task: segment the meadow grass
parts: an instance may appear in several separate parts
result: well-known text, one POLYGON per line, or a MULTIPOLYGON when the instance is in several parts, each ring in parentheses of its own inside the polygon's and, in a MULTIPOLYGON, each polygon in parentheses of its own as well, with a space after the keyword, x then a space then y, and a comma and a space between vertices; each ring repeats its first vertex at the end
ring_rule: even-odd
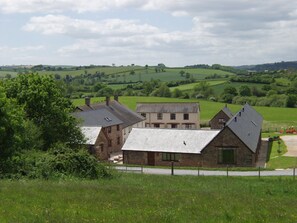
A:
POLYGON ((297 200, 297 182, 287 177, 264 177, 260 179, 252 177, 224 177, 166 176, 131 174, 124 174, 108 180, 90 181, 67 180, 61 181, 22 180, 18 181, 0 180, 0 222, 7 222, 216 222, 297 222, 297 216, 295 207, 297 200))
POLYGON ((16 77, 17 76, 17 72, 11 71, 0 70, 0 78, 5 78, 6 75, 9 74, 12 76, 10 77, 16 77))
POLYGON ((220 84, 211 86, 211 87, 213 90, 215 95, 221 95, 226 87, 232 86, 230 87, 235 87, 237 90, 238 91, 241 86, 245 85, 251 88, 253 87, 257 87, 257 89, 261 89, 265 84, 254 83, 242 82, 227 82, 220 84))
MULTIPOLYGON (((182 91, 192 90, 196 85, 199 85, 199 82, 195 82, 195 83, 188 84, 176 86, 177 87, 171 87, 170 90, 173 91, 174 89, 178 89, 182 91)), ((223 84, 227 81, 225 80, 214 80, 210 81, 207 81, 205 82, 209 84, 209 86, 213 86, 221 84, 223 84)))

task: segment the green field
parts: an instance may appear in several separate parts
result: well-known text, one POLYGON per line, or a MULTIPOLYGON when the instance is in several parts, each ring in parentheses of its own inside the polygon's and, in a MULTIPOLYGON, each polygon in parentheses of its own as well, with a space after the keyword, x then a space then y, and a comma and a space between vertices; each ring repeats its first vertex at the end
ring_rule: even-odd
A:
POLYGON ((288 177, 264 177, 260 179, 252 177, 231 177, 163 176, 124 174, 113 179, 96 181, 62 180, 58 181, 24 180, 17 181, 5 180, 0 180, 0 222, 135 222, 211 222, 215 223, 220 222, 297 222, 296 206, 297 200, 297 182, 288 177))
MULTIPOLYGON (((137 109, 136 108, 136 102, 199 102, 200 105, 201 115, 200 117, 202 121, 208 121, 221 109, 226 105, 224 103, 205 101, 206 100, 184 99, 169 98, 151 97, 129 96, 121 96, 119 98, 120 102, 128 107, 133 110, 137 109)), ((265 107, 255 106, 254 108, 263 116, 264 120, 263 126, 263 130, 267 130, 268 128, 273 131, 276 127, 278 129, 282 127, 297 126, 297 108, 291 108, 269 107, 265 107)), ((238 111, 242 106, 238 105, 228 104, 228 107, 234 112, 238 111)), ((84 99, 75 99, 73 101, 74 105, 80 105, 84 104, 84 99)), ((92 103, 101 101, 104 101, 104 98, 92 98, 92 103)))
POLYGON ((133 82, 142 81, 159 80, 168 82, 171 81, 184 80, 187 78, 181 76, 179 72, 182 70, 189 73, 191 77, 192 77, 198 80, 202 80, 211 75, 217 74, 223 76, 228 75, 230 76, 235 74, 225 71, 210 69, 203 69, 199 68, 195 69, 177 68, 165 68, 165 72, 160 72, 156 73, 154 67, 149 67, 146 71, 145 67, 137 66, 131 67, 133 66, 125 66, 121 67, 98 67, 75 70, 51 71, 40 71, 37 73, 44 74, 58 74, 65 78, 66 75, 77 76, 83 75, 86 73, 90 74, 94 74, 97 72, 103 72, 109 76, 107 80, 111 81, 120 82, 133 82), (131 70, 135 72, 135 74, 130 74, 131 70))
POLYGON ((245 85, 251 88, 254 87, 258 87, 256 88, 260 89, 265 85, 263 84, 252 83, 244 82, 224 82, 226 83, 219 84, 212 86, 213 91, 215 95, 221 95, 226 87, 230 86, 235 87, 238 91, 240 87, 241 86, 245 85))
MULTIPOLYGON (((199 82, 194 83, 188 84, 187 84, 174 87, 171 87, 170 90, 173 91, 174 89, 178 89, 182 91, 186 91, 191 90, 197 85, 199 85, 199 82)), ((226 80, 213 80, 211 81, 206 81, 209 85, 210 86, 220 85, 226 83, 226 80)))
POLYGON ((8 74, 12 75, 10 76, 12 77, 16 77, 17 76, 17 72, 11 71, 6 71, 0 70, 0 78, 3 78, 8 74))

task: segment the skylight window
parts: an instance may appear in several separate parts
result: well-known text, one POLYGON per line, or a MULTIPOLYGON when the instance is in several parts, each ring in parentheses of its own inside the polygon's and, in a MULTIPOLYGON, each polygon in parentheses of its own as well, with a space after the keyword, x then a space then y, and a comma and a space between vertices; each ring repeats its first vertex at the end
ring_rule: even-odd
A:
POLYGON ((112 121, 113 120, 108 117, 103 118, 108 122, 112 121))

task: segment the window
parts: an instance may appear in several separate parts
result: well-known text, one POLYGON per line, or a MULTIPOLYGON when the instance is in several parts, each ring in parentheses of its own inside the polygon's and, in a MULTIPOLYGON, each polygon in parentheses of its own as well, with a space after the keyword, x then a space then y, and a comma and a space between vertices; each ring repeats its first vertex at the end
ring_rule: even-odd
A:
POLYGON ((141 113, 141 117, 142 115, 145 119, 146 117, 146 113, 141 113))
POLYGON ((117 137, 117 143, 119 146, 120 142, 120 137, 117 137))
POLYGON ((109 147, 112 146, 112 140, 110 138, 108 141, 108 145, 109 147))
POLYGON ((120 125, 117 125, 117 131, 121 130, 120 129, 120 125))
POLYGON ((186 122, 185 127, 185 129, 192 129, 192 124, 187 124, 186 122))
POLYGON ((225 119, 223 118, 219 118, 219 123, 225 123, 225 119))
POLYGON ((189 120, 189 114, 183 114, 184 120, 189 120))
POLYGON ((219 151, 219 158, 218 162, 221 164, 235 164, 235 149, 233 148, 220 148, 219 151))
POLYGON ((172 153, 162 153, 162 161, 179 161, 180 157, 180 154, 172 153))
POLYGON ((108 127, 107 129, 108 133, 111 133, 111 127, 108 127))
POLYGON ((160 124, 154 124, 154 128, 160 128, 160 124))
POLYGON ((177 128, 177 124, 171 124, 171 128, 177 128))
POLYGON ((170 119, 173 120, 177 119, 176 118, 176 114, 175 113, 171 113, 170 115, 170 119))
POLYGON ((157 118, 158 120, 162 120, 163 116, 163 114, 161 113, 157 113, 157 118))
POLYGON ((102 153, 104 150, 104 144, 101 144, 100 147, 102 153))

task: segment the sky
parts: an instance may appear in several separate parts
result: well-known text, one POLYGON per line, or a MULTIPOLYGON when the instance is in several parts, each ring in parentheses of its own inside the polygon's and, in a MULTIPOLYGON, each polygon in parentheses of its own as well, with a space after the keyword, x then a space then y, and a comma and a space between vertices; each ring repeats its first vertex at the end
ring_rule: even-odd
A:
POLYGON ((141 65, 155 65, 162 62, 167 66, 181 66, 197 64, 220 64, 229 66, 268 63, 283 61, 297 61, 297 0, 142 0, 0 0, 0 65, 35 65, 39 64, 56 65, 128 65, 132 64, 141 65))

